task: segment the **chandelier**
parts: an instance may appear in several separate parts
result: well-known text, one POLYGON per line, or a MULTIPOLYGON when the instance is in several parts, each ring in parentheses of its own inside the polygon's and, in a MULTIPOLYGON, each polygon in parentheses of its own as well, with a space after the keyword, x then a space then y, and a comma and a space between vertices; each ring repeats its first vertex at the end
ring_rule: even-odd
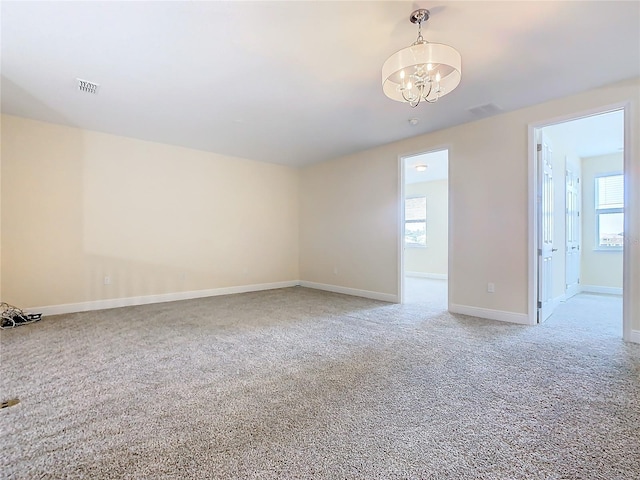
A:
POLYGON ((414 108, 422 101, 433 103, 457 87, 461 78, 461 57, 458 51, 448 45, 428 42, 422 37, 421 29, 422 23, 428 21, 430 14, 427 9, 418 9, 412 13, 409 18, 411 22, 418 25, 418 38, 412 45, 397 52, 387 59, 382 68, 382 84, 385 95, 394 100, 408 103, 414 108))

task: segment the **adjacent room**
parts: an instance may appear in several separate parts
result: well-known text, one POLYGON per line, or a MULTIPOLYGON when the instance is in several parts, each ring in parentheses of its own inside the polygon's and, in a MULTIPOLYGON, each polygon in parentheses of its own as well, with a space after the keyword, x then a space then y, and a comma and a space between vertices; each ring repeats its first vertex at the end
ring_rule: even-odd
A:
POLYGON ((0 478, 387 479, 532 478, 623 479, 640 478, 640 65, 640 1, 281 2, 277 1, 21 2, 0 2, 0 314, 0 478))
POLYGON ((552 175, 553 205, 547 214, 553 225, 552 262, 551 275, 544 281, 550 284, 550 293, 548 315, 552 315, 561 304, 562 318, 570 317, 585 318, 597 311, 592 322, 584 322, 585 327, 599 328, 605 325, 622 335, 623 269, 624 245, 624 110, 615 111, 574 119, 544 127, 539 132, 549 149, 552 175))
POLYGON ((403 260, 400 264, 403 268, 403 304, 419 304, 447 310, 448 298, 448 222, 449 215, 448 204, 448 150, 439 150, 403 158, 404 216, 403 260))

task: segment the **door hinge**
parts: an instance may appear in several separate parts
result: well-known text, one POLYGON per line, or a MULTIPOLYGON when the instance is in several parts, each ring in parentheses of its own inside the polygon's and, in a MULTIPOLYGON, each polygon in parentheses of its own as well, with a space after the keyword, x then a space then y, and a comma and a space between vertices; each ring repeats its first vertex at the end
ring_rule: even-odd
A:
POLYGON ((538 152, 542 150, 542 146, 539 142, 537 145, 537 150, 538 152))
POLYGON ((542 254, 542 249, 538 249, 538 255, 541 256, 542 254))
POLYGON ((537 302, 537 307, 540 308, 542 308, 542 302, 540 301, 537 302))

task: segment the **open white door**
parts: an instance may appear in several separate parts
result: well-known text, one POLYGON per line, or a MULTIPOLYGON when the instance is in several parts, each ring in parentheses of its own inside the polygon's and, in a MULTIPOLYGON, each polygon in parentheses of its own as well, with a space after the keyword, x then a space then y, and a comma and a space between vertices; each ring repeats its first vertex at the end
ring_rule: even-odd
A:
POLYGON ((538 180, 537 190, 538 212, 538 297, 537 305, 538 309, 538 322, 544 322, 551 314, 553 309, 552 292, 552 276, 553 272, 552 255, 554 250, 553 245, 554 203, 554 191, 552 167, 552 150, 548 139, 540 131, 540 140, 537 146, 538 180))
POLYGON ((581 233, 580 228, 581 193, 580 176, 580 163, 567 158, 566 167, 566 282, 565 295, 567 299, 579 293, 580 261, 581 261, 580 244, 581 233))
MULTIPOLYGON (((529 124, 529 183, 528 224, 531 234, 528 239, 528 317, 529 323, 543 323, 553 312, 554 306, 578 293, 592 289, 583 284, 594 285, 594 280, 585 279, 586 266, 594 265, 604 271, 609 279, 612 270, 602 263, 613 256, 602 248, 593 255, 595 262, 589 263, 598 242, 610 241, 611 252, 622 249, 622 313, 623 339, 628 342, 633 340, 629 259, 629 250, 623 232, 628 232, 631 216, 630 209, 624 203, 625 195, 609 209, 599 208, 599 196, 594 191, 599 189, 596 173, 602 173, 604 177, 617 176, 623 171, 623 186, 628 185, 629 172, 633 170, 629 148, 631 133, 630 103, 606 106, 575 114, 529 124), (603 144, 605 134, 608 143, 623 145, 622 153, 623 169, 617 157, 615 166, 597 171, 593 165, 580 159, 581 154, 603 144), (558 149, 565 153, 564 160, 557 154, 553 155, 549 137, 559 142, 558 149), (598 218, 604 213, 616 214, 617 224, 611 227, 605 218, 598 218), (554 224, 554 190, 557 199, 555 209, 561 216, 554 224), (597 229, 602 227, 612 236, 596 235, 597 229), (554 235, 556 241, 555 246, 565 250, 554 255, 554 235), (554 168, 557 176, 555 189, 552 190, 554 168), (590 218, 585 224, 585 215, 590 218), (617 211, 618 207, 627 207, 617 211)), ((617 284, 611 293, 618 293, 617 284)), ((571 308, 571 300, 564 305, 571 308)), ((599 291, 597 286, 592 291, 599 291)))

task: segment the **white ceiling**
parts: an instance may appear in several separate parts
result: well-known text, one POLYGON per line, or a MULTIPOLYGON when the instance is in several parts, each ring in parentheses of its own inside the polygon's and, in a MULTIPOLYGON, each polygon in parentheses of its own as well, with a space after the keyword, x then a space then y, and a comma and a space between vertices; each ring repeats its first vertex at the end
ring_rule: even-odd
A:
POLYGON ((99 131, 287 165, 305 165, 477 119, 468 109, 490 103, 507 111, 640 75, 640 2, 482 1, 382 2, 1 2, 1 36, 2 112, 99 131), (423 32, 426 40, 450 44, 461 52, 463 62, 462 85, 434 105, 421 105, 416 108, 387 99, 382 93, 380 68, 388 56, 415 41, 416 29, 407 18, 416 7, 430 8, 432 15, 423 32), (75 77, 101 84, 97 97, 76 91, 75 77), (419 118, 419 125, 409 125, 408 118, 419 118))
POLYGON ((442 150, 438 151, 430 152, 404 158, 405 166, 405 183, 409 184, 448 179, 448 150, 442 150), (425 171, 417 171, 416 166, 423 165, 427 167, 425 171))
POLYGON ((543 130, 548 133, 552 140, 561 142, 565 150, 574 152, 577 156, 582 158, 622 152, 624 148, 624 113, 622 109, 612 112, 598 115, 594 115, 545 127, 543 130))

